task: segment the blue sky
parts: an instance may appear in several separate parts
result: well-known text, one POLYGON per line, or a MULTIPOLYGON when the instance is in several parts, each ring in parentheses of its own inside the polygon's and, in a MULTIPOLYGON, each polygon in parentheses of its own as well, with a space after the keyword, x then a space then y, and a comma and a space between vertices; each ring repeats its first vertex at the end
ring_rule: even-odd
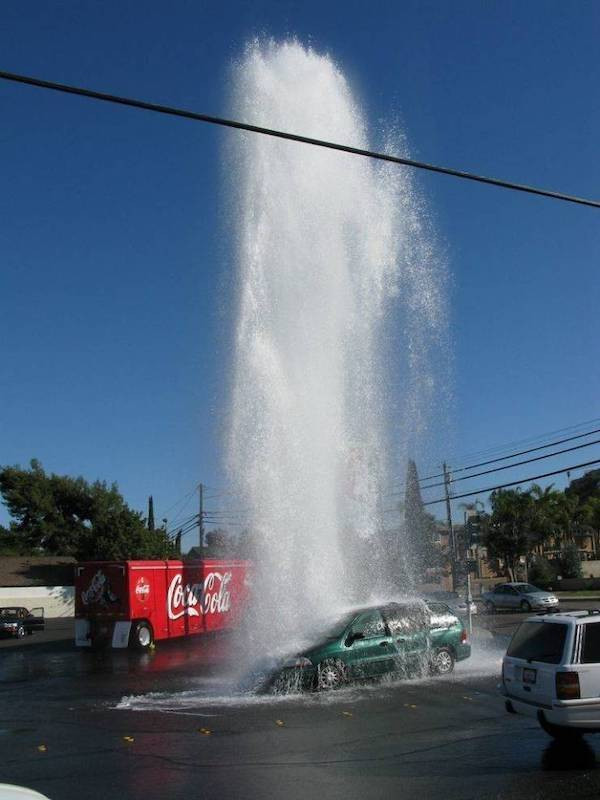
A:
MULTIPOLYGON (((159 519, 199 481, 221 490, 220 448, 228 373, 229 277, 233 268, 227 246, 227 220, 223 220, 222 130, 0 82, 0 276, 2 383, 0 402, 0 464, 22 463, 37 456, 48 470, 117 482, 130 504, 141 510, 152 493, 159 519)), ((414 158, 598 199, 600 112, 598 107, 600 8, 596 2, 391 2, 387 3, 243 2, 22 2, 4 5, 0 26, 0 68, 215 114, 225 113, 230 64, 254 35, 293 36, 331 54, 347 74, 374 129, 401 119, 414 158)), ((450 425, 433 429, 427 458, 463 466, 465 455, 599 418, 598 309, 599 211, 421 173, 417 182, 427 200, 451 274, 453 380, 450 425)), ((600 457, 598 446, 497 477, 498 482, 600 457)))

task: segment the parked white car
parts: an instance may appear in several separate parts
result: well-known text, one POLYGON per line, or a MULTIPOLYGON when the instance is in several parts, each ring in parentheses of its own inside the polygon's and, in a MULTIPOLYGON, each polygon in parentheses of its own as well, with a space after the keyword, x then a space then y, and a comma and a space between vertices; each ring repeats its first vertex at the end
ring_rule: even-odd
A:
POLYGON ((539 614, 529 618, 521 624, 513 636, 503 660, 501 690, 506 699, 506 711, 536 718, 543 729, 555 738, 565 738, 600 731, 600 609, 556 613, 539 614))

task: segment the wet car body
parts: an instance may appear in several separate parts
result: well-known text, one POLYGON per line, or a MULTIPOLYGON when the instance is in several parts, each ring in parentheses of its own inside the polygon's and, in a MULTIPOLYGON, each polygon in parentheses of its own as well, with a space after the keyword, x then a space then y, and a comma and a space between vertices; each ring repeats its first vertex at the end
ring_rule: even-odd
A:
POLYGON ((357 609, 345 615, 334 624, 310 647, 303 650, 283 664, 268 688, 277 691, 312 689, 332 689, 351 682, 381 679, 387 675, 409 677, 430 672, 443 674, 451 672, 455 662, 470 657, 471 651, 464 626, 457 616, 444 604, 435 602, 427 603, 417 601, 409 603, 391 603, 380 606, 357 609))
POLYGON ((0 635, 5 636, 13 636, 20 639, 26 635, 30 635, 37 630, 44 630, 45 625, 43 609, 34 609, 31 611, 24 607, 0 607, 0 635))

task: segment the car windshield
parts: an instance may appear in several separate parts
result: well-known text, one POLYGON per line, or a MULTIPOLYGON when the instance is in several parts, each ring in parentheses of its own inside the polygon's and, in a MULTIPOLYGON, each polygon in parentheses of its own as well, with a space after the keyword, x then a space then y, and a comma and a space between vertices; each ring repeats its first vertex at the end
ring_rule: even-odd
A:
POLYGON ((530 584, 519 584, 515 586, 516 590, 520 593, 526 594, 537 593, 541 591, 540 589, 530 584))
POLYGON ((17 617, 18 615, 18 609, 14 608, 1 608, 0 611, 0 616, 7 617, 17 617))
POLYGON ((357 612, 353 611, 346 614, 338 620, 334 622, 330 621, 321 625, 322 635, 328 639, 339 639, 357 616, 357 612))
POLYGON ((560 663, 566 638, 567 626, 561 623, 539 622, 525 622, 518 628, 509 645, 507 652, 507 656, 523 659, 529 661, 537 661, 554 664, 560 663))

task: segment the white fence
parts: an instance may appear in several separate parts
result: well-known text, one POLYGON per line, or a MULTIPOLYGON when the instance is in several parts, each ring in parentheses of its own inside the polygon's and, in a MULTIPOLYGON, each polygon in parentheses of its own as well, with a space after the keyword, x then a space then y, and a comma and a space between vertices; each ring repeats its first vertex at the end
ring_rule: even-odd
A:
POLYGON ((45 618, 66 617, 74 617, 74 586, 64 586, 43 587, 35 586, 24 586, 22 587, 6 587, 0 588, 0 606, 24 606, 29 609, 43 607, 45 618))

